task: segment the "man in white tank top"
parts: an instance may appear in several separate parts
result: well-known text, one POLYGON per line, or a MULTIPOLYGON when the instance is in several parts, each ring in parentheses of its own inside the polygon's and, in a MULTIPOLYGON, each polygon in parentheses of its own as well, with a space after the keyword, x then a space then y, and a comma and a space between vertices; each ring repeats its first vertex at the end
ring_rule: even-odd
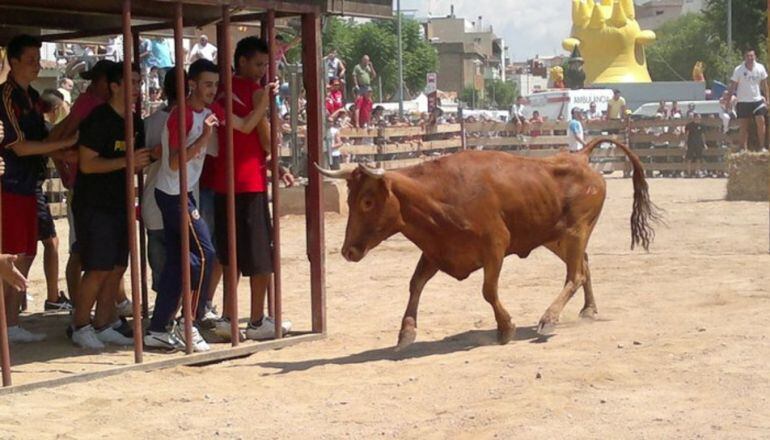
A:
POLYGON ((748 148, 749 130, 752 118, 755 122, 757 129, 758 149, 764 149, 766 128, 765 118, 768 112, 767 108, 769 97, 768 93, 767 80, 768 75, 765 67, 756 61, 756 53, 752 50, 747 50, 744 55, 744 62, 735 68, 729 88, 729 95, 737 96, 736 114, 740 122, 742 144, 743 150, 748 148))

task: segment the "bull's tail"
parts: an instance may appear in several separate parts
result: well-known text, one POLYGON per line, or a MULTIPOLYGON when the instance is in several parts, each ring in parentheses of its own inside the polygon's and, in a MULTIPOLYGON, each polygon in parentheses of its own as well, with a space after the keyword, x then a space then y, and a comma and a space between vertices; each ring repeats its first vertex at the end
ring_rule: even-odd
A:
POLYGON ((598 138, 592 140, 581 152, 588 158, 595 147, 605 142, 613 144, 624 152, 631 162, 633 169, 633 187, 634 191, 632 212, 630 220, 632 238, 631 245, 631 250, 640 243, 645 250, 649 250, 649 244, 653 241, 655 234, 652 224, 661 221, 660 209, 650 200, 648 189, 648 185, 645 178, 643 166, 638 156, 627 146, 617 141, 605 138, 598 138))

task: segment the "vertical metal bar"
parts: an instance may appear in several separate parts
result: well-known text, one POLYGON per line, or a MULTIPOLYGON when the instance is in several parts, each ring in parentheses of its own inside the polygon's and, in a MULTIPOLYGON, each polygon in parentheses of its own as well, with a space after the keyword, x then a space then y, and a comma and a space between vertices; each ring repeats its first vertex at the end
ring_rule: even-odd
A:
MULTIPOLYGON (((227 199, 226 197, 227 220, 228 264, 225 275, 227 279, 225 294, 229 307, 229 314, 231 321, 231 343, 235 348, 239 343, 238 311, 237 288, 237 263, 235 227, 235 195, 234 172, 233 109, 232 74, 229 69, 224 77, 225 105, 225 126, 226 138, 225 147, 227 199)), ((232 44, 230 30, 230 10, 226 4, 222 9, 222 16, 223 40, 220 47, 226 57, 230 57, 232 52, 232 44)), ((226 225, 216 225, 221 228, 226 225)))
MULTIPOLYGON (((2 370, 2 383, 3 387, 12 385, 10 365, 10 355, 6 314, 6 308, 4 294, 4 284, 0 279, 0 363, 2 370)), ((2 247, 2 234, 0 234, 0 250, 2 247)), ((0 197, 0 213, 2 213, 2 203, 0 197)), ((2 184, 0 181, 0 194, 2 191, 2 184)), ((0 215, 0 231, 2 227, 1 223, 2 221, 0 215)))
MULTIPOLYGON (((273 314, 275 322, 275 331, 276 339, 282 338, 282 301, 281 266, 280 217, 279 213, 280 205, 279 177, 280 151, 278 144, 278 129, 280 122, 274 95, 270 98, 270 126, 272 189, 273 241, 273 261, 274 265, 273 284, 273 314)), ((267 30, 269 53, 269 64, 268 69, 269 81, 273 81, 278 76, 275 55, 275 10, 271 9, 267 11, 267 30)))
POLYGON ((133 42, 131 24, 131 0, 124 0, 122 13, 123 29, 123 60, 124 122, 126 153, 126 206, 128 222, 128 239, 130 262, 131 293, 133 304, 134 355, 136 363, 143 363, 143 336, 141 313, 141 297, 139 287, 138 261, 136 249, 137 245, 136 216, 135 202, 136 198, 135 188, 134 155, 134 133, 135 133, 132 96, 133 95, 132 66, 131 62, 133 49, 133 42))
POLYGON ((461 133, 461 144, 462 150, 467 150, 467 139, 465 123, 465 119, 461 107, 459 107, 458 110, 458 118, 460 119, 461 133))
MULTIPOLYGON (((268 316, 274 317, 274 308, 275 282, 274 273, 270 277, 267 288, 267 302, 268 316)), ((260 37, 265 41, 266 41, 269 47, 269 57, 273 58, 273 49, 270 45, 268 31, 268 22, 267 15, 266 13, 260 21, 260 37)), ((264 86, 274 78, 268 66, 268 74, 261 78, 260 83, 264 86)), ((272 106, 269 108, 272 110, 272 106)))
POLYGON ((178 169, 179 173, 180 205, 180 242, 181 278, 186 354, 193 353, 192 340, 192 327, 194 316, 191 289, 189 251, 190 221, 188 207, 187 174, 187 153, 186 149, 187 133, 185 117, 186 113, 186 102, 184 78, 183 16, 183 6, 181 2, 176 2, 175 7, 174 26, 175 66, 177 97, 177 117, 179 136, 178 148, 180 165, 178 169))
MULTIPOLYGON (((140 278, 141 290, 141 315, 144 319, 148 318, 148 294, 147 271, 147 244, 146 229, 142 218, 140 215, 138 219, 139 225, 140 278)), ((134 63, 140 65, 140 33, 134 28, 132 28, 132 36, 134 63)), ((140 210, 143 203, 144 185, 144 173, 137 174, 138 188, 138 193, 140 210)), ((143 107, 143 93, 140 93, 135 108, 136 113, 141 115, 143 107)), ((154 146, 146 145, 148 149, 154 146)))
POLYGON ((307 130, 306 145, 309 156, 307 171, 309 182, 306 195, 306 212, 308 227, 308 253, 311 269, 311 289, 312 331, 318 333, 326 333, 325 286, 325 263, 322 180, 321 175, 313 164, 321 162, 323 143, 323 113, 322 91, 319 78, 322 77, 320 60, 321 54, 320 19, 317 13, 302 14, 301 21, 303 43, 302 50, 304 82, 307 94, 307 130))

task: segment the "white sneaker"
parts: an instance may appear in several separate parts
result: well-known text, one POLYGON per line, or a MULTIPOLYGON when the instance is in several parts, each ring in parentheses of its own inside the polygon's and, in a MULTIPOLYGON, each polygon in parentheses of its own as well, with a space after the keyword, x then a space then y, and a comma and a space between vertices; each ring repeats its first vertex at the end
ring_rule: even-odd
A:
POLYGON ((122 302, 115 305, 119 316, 124 318, 133 317, 133 305, 131 300, 127 299, 122 302))
POLYGON ((97 338, 103 343, 121 346, 130 346, 134 343, 133 339, 126 337, 110 326, 106 328, 98 331, 96 333, 97 338))
MULTIPOLYGON (((262 323, 258 326, 254 326, 250 323, 247 327, 246 332, 246 336, 248 339, 257 340, 275 338, 275 320, 271 317, 267 316, 263 318, 262 323)), ((284 336, 292 329, 292 323, 288 320, 282 320, 282 332, 284 336)))
POLYGON ((82 348, 92 350, 100 350, 105 348, 105 344, 98 338, 93 326, 90 324, 73 332, 72 340, 74 344, 82 348))
POLYGON ((143 340, 146 347, 168 350, 172 351, 184 349, 184 344, 176 338, 176 336, 171 332, 161 332, 150 331, 144 336, 143 340))
POLYGON ((39 342, 45 340, 46 338, 45 334, 35 333, 31 332, 17 325, 7 327, 8 334, 8 338, 9 342, 18 343, 24 343, 39 342))
MULTIPOLYGON (((192 344, 194 352, 205 352, 210 350, 210 347, 207 342, 203 339, 195 325, 192 325, 192 344)), ((173 332, 175 337, 181 342, 184 347, 186 347, 184 321, 183 317, 174 328, 173 332)))

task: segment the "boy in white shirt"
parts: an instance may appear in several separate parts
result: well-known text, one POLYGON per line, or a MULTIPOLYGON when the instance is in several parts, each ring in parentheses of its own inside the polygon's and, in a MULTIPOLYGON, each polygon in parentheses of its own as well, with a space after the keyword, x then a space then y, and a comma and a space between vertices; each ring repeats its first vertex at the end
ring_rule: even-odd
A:
MULTIPOLYGON (((189 95, 186 105, 185 123, 186 135, 188 208, 190 219, 189 229, 190 241, 191 288, 193 292, 193 311, 197 320, 203 318, 205 301, 199 301, 201 294, 205 292, 215 257, 215 253, 207 226, 200 216, 192 192, 200 178, 205 158, 216 127, 224 122, 224 110, 214 102, 219 84, 219 68, 212 62, 201 58, 190 66, 188 77, 189 95)), ((180 222, 179 153, 180 137, 178 129, 178 106, 170 112, 162 138, 162 156, 155 186, 155 198, 162 214, 165 239, 166 258, 158 285, 158 293, 151 322, 144 340, 146 346, 173 350, 184 346, 184 328, 182 321, 169 332, 168 327, 173 321, 179 306, 182 292, 181 279, 182 270, 180 253, 181 239, 180 222)), ((258 112, 253 112, 243 119, 233 116, 234 129, 247 133, 253 130, 263 115, 258 112)), ((207 351, 210 347, 193 326, 192 343, 195 352, 207 351)))

